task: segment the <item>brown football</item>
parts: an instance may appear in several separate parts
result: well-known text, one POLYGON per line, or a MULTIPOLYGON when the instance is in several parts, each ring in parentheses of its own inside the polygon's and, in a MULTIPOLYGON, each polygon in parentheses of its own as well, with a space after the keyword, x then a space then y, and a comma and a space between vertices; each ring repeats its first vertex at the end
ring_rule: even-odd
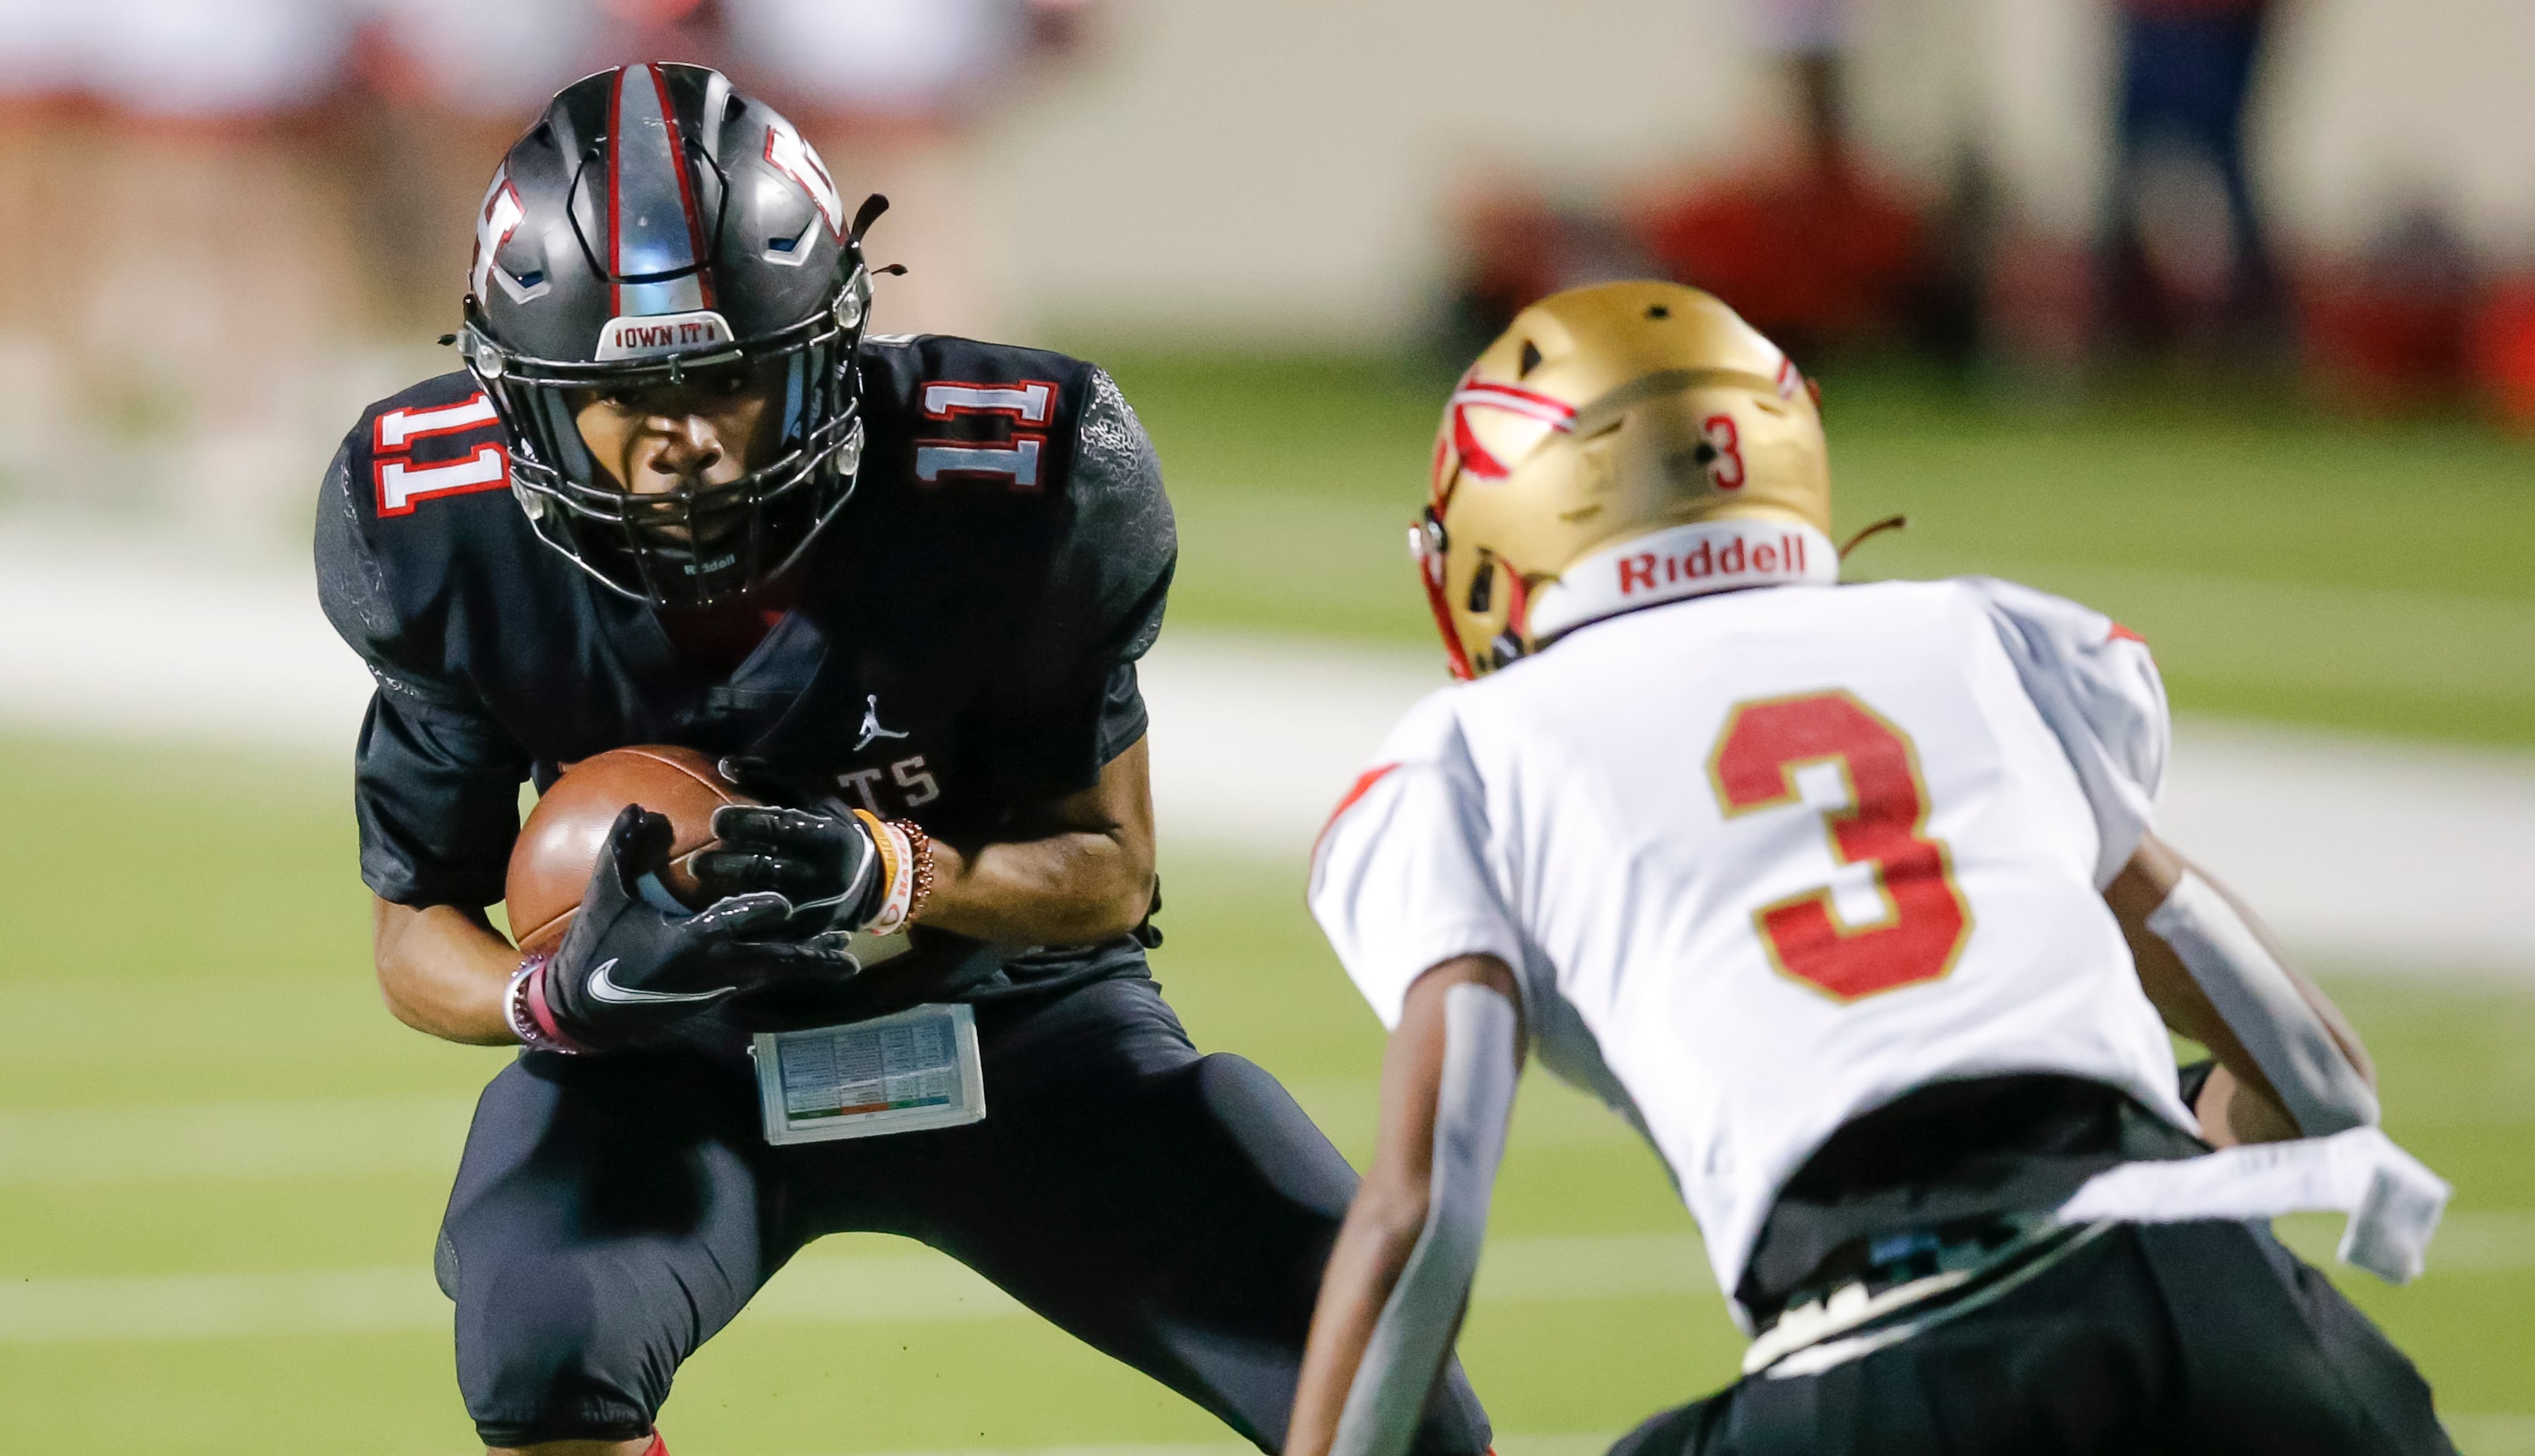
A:
POLYGON ((700 888, 691 871, 692 856, 714 843, 710 819, 719 806, 754 803, 720 775, 712 759, 693 750, 671 746, 640 746, 607 751, 572 764, 539 799, 525 822, 510 860, 506 880, 506 910, 515 940, 524 952, 551 951, 559 944, 581 901, 614 819, 627 805, 636 804, 671 819, 674 838, 671 863, 661 880, 674 896, 700 909, 700 888))

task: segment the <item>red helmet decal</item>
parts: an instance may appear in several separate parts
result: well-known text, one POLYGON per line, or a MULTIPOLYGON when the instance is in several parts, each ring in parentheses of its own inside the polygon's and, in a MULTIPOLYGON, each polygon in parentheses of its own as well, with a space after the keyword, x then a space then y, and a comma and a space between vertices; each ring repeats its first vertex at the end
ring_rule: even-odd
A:
POLYGON ((1502 409, 1535 419, 1562 433, 1573 429, 1575 408, 1553 397, 1512 386, 1470 381, 1466 377, 1448 401, 1453 447, 1460 459, 1461 467, 1484 479, 1504 479, 1512 471, 1480 442, 1471 426, 1467 411, 1480 407, 1502 409))

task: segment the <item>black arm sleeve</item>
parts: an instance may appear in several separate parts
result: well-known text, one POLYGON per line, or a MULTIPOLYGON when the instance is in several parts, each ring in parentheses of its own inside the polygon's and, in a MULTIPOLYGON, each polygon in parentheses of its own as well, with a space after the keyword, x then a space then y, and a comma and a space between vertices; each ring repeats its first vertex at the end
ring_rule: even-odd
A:
POLYGON ((354 796, 363 880, 378 896, 401 904, 483 906, 501 901, 510 851, 518 831, 518 790, 528 769, 528 758, 493 720, 461 674, 452 671, 436 629, 398 605, 393 563, 375 548, 352 482, 358 464, 359 432, 337 453, 321 490, 314 548, 321 604, 338 633, 363 659, 377 685, 355 748, 354 796))

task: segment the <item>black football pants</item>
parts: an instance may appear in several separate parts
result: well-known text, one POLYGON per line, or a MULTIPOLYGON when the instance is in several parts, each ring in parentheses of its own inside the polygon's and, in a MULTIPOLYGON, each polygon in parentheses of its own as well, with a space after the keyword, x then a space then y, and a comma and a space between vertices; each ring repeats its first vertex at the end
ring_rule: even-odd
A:
POLYGON ((2265 1231, 2230 1221, 2119 1227, 1996 1303, 1822 1374, 1779 1379, 1747 1377, 1707 1400, 1657 1416, 1613 1447, 1612 1456, 2455 1456, 2417 1369, 2318 1272, 2293 1256, 2265 1231))
MULTIPOLYGON (((1271 1077, 1238 1056, 1199 1056, 1150 980, 1104 981, 1033 1008, 979 1007, 988 1118, 969 1126, 776 1148, 763 1142, 753 1079, 744 1064, 684 1054, 525 1055, 487 1085, 475 1117, 439 1243, 437 1272, 457 1306, 457 1364, 466 1406, 488 1445, 647 1434, 680 1363, 723 1326, 795 1251, 825 1233, 865 1230, 911 1236, 958 1259, 1060 1327, 1177 1390, 1269 1452, 1281 1445, 1321 1271, 1357 1180, 1344 1161, 1271 1077)), ((1490 1442, 1484 1416, 1456 1366, 1431 1406, 1417 1448, 1435 1456, 1478 1456, 1490 1442)))

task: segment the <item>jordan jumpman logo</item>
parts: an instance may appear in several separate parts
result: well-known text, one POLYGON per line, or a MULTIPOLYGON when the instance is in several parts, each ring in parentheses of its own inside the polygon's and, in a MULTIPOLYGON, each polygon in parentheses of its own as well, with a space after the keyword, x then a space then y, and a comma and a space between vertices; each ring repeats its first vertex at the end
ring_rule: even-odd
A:
POLYGON ((881 739, 905 740, 909 735, 904 732, 886 729, 881 725, 877 712, 877 694, 867 696, 867 710, 860 726, 860 735, 853 751, 858 753, 869 747, 874 742, 881 739))

